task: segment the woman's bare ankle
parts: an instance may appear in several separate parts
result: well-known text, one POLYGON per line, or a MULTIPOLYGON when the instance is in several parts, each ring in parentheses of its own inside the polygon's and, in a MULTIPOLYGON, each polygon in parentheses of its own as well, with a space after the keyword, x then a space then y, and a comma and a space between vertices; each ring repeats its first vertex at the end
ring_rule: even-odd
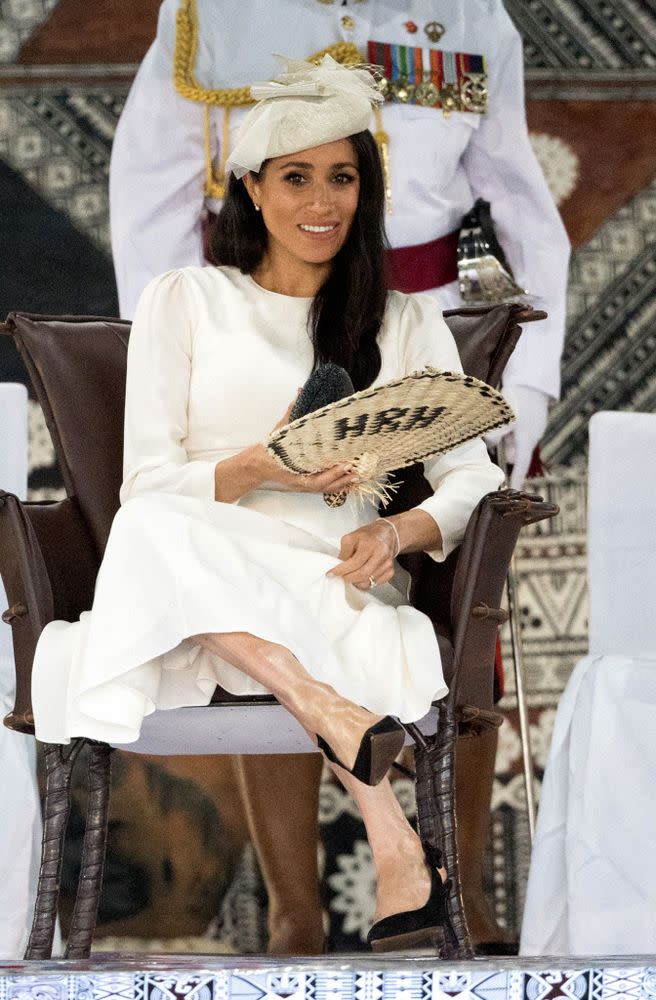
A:
MULTIPOLYGON (((421 908, 428 900, 432 884, 431 871, 418 835, 410 829, 391 845, 388 840, 384 852, 378 851, 376 857, 376 867, 378 880, 376 914, 374 919, 378 920, 395 913, 421 908)), ((447 873, 445 868, 436 869, 442 881, 446 881, 447 873)))
POLYGON ((394 861, 377 865, 378 880, 375 917, 376 921, 393 914, 419 909, 427 903, 431 889, 431 876, 423 855, 419 856, 413 853, 409 858, 399 853, 394 861))

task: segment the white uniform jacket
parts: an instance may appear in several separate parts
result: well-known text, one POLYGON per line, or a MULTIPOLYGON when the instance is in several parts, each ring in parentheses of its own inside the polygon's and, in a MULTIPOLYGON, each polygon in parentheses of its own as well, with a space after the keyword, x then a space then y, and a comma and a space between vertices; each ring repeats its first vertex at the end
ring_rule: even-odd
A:
MULTIPOLYGON (((200 85, 209 88, 237 87, 274 77, 280 68, 272 53, 303 59, 337 41, 353 41, 365 55, 370 40, 486 56, 489 96, 487 113, 453 112, 447 119, 440 109, 391 102, 382 109, 383 123, 390 138, 392 213, 387 216, 388 236, 393 247, 422 244, 456 230, 478 196, 490 201, 498 236, 518 280, 549 311, 549 320, 527 329, 507 367, 503 383, 529 386, 557 399, 559 392, 559 362, 563 344, 568 238, 529 142, 525 118, 521 40, 499 0, 471 0, 459 5, 446 0, 370 0, 332 5, 314 0, 197 0, 199 35, 195 72, 200 85), (439 43, 431 42, 423 30, 430 21, 440 22, 446 30, 439 43), (410 33, 405 23, 414 22, 418 31, 410 33), (344 28, 345 15, 353 20, 344 28)), ((174 87, 175 17, 179 0, 163 0, 157 35, 137 74, 117 129, 111 165, 110 190, 112 242, 122 315, 131 317, 141 291, 152 277, 170 268, 202 263, 201 229, 204 206, 204 105, 179 96, 174 87)), ((211 108, 212 151, 220 158, 224 111, 211 108)), ((460 304, 456 282, 434 292, 444 309, 460 304)), ((229 118, 232 140, 245 111, 236 109, 229 118)))

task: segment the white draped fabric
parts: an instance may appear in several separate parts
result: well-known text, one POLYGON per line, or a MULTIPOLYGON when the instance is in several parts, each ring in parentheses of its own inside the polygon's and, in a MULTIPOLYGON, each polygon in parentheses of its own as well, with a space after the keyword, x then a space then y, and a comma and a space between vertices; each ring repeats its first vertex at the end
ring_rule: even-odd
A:
MULTIPOLYGON (((35 774, 35 744, 33 738, 16 733, 0 726, 0 800, 5 820, 0 826, 0 959, 21 958, 26 944, 36 884, 41 834, 41 817, 35 774)), ((27 393, 24 386, 13 383, 2 383, 0 389, 0 488, 24 498, 27 484, 27 393)), ((4 717, 13 707, 15 685, 11 628, 0 621, 0 713, 4 717)), ((6 595, 0 579, 0 604, 2 612, 7 606, 6 595)))
POLYGON ((598 413, 590 421, 588 552, 590 603, 590 653, 577 665, 560 702, 542 792, 522 930, 521 955, 653 954, 656 950, 656 633, 653 626, 656 585, 656 414, 598 413))

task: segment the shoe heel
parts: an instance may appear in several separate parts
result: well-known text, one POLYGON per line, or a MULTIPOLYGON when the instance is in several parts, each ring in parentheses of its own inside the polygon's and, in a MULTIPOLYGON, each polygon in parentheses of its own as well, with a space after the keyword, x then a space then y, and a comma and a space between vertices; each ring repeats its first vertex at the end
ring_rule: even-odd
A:
POLYGON ((402 951, 411 951, 428 955, 442 959, 449 959, 456 956, 458 950, 454 932, 449 933, 450 929, 444 926, 434 926, 371 941, 371 950, 378 953, 402 951))
POLYGON ((386 716, 364 733, 353 768, 348 768, 336 755, 330 746, 321 736, 317 734, 317 743, 320 749, 329 760, 353 774, 357 779, 370 786, 377 785, 385 776, 404 745, 405 739, 405 729, 391 717, 386 716))
POLYGON ((403 747, 405 740, 405 731, 395 723, 394 728, 384 731, 371 731, 369 735, 370 747, 369 761, 370 768, 368 784, 375 786, 383 780, 403 747))
POLYGON ((448 912, 449 897, 452 887, 451 880, 442 881, 437 869, 441 862, 441 851, 424 847, 431 874, 431 890, 427 902, 420 908, 387 916, 376 922, 370 929, 367 940, 374 952, 409 951, 421 952, 443 959, 458 957, 460 953, 459 943, 448 912))

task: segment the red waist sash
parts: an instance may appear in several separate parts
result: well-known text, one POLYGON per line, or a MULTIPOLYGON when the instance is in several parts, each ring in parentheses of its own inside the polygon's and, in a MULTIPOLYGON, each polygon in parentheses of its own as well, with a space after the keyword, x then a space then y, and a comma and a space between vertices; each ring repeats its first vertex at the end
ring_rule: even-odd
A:
POLYGON ((406 293, 420 292, 436 288, 454 281, 458 279, 457 250, 459 231, 457 230, 449 234, 427 243, 399 248, 391 248, 386 251, 386 270, 388 287, 406 293))

